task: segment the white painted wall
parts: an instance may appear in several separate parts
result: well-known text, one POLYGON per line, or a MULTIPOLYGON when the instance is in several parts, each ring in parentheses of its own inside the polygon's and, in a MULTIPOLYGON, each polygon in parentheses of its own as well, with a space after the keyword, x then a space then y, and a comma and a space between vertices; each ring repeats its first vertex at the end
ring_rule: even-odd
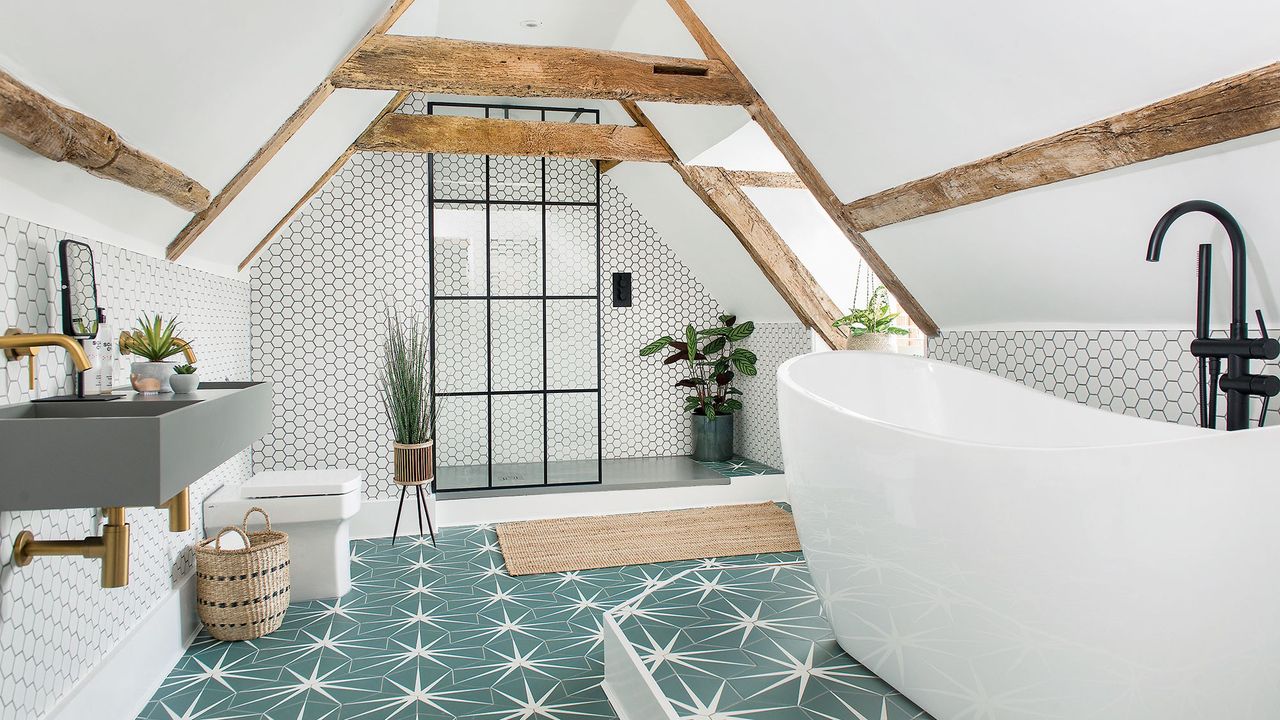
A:
MULTIPOLYGON (((745 188, 744 192, 762 213, 831 298, 842 308, 849 308, 855 301, 855 294, 864 301, 871 282, 864 278, 859 282, 862 267, 861 258, 841 230, 807 190, 764 188, 745 188)), ((791 172, 792 168, 760 126, 754 122, 749 122, 693 159, 692 164, 723 167, 735 170, 754 170, 791 172)))
POLYGON ((609 178, 620 188, 683 262, 725 309, 756 322, 797 322, 796 317, 730 231, 683 182, 677 173, 668 166, 650 163, 624 163, 610 171, 609 178))
POLYGON ((1276 290, 1280 283, 1280 214, 1276 210, 1275 189, 1280 182, 1280 133, 1274 132, 1198 151, 1038 189, 876 230, 866 236, 945 329, 1014 328, 1065 329, 1113 328, 1187 329, 1194 321, 1196 244, 1214 241, 1215 326, 1225 327, 1229 300, 1229 249, 1224 232, 1213 219, 1199 214, 1182 218, 1169 232, 1160 264, 1145 263, 1145 250, 1154 223, 1167 209, 1184 200, 1198 198, 1216 201, 1231 210, 1244 227, 1249 248, 1249 308, 1262 307, 1270 323, 1280 321, 1276 290))
MULTIPOLYGON (((1070 7, 1002 0, 978 4, 884 3, 863 0, 788 4, 784 9, 769 0, 692 0, 693 5, 842 198, 847 201, 1277 60, 1280 54, 1274 40, 1280 5, 1262 0, 1079 2, 1070 7)), ((1180 201, 1200 197, 1218 201, 1239 216, 1254 243, 1254 304, 1264 304, 1272 318, 1280 315, 1263 283, 1267 269, 1280 274, 1280 219, 1268 211, 1277 181, 1274 140, 1263 137, 1037 190, 869 233, 868 238, 944 329, 983 327, 1188 327, 1192 321, 1193 244, 1210 236, 1209 226, 1189 218, 1170 237, 1165 263, 1152 268, 1141 261, 1146 238, 1162 211, 1180 201)), ((1225 302, 1226 286, 1218 284, 1220 305, 1225 302)))

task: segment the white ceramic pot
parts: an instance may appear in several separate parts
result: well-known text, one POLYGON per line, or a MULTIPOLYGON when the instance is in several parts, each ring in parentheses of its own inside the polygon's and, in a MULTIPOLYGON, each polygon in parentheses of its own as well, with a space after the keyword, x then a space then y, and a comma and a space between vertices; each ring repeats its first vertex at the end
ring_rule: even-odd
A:
POLYGON ((200 383, 200 378, 198 374, 179 374, 175 373, 168 379, 174 393, 183 394, 193 393, 198 387, 200 383))
POLYGON ((154 394, 166 392, 171 392, 170 378, 174 375, 175 362, 156 362, 140 361, 131 363, 131 372, 130 376, 131 384, 134 390, 142 394, 154 394))
POLYGON ((894 353, 898 352, 897 336, 885 333, 868 333, 860 335, 849 336, 845 349, 889 353, 894 353))

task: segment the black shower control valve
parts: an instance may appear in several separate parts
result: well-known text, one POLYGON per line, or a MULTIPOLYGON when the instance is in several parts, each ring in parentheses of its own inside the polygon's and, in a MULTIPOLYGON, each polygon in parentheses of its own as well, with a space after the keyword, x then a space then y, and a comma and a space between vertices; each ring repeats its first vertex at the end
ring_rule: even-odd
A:
POLYGON ((1224 391, 1235 390, 1252 396, 1273 397, 1280 394, 1280 377, 1268 375, 1246 374, 1236 377, 1222 376, 1219 383, 1220 388, 1224 391))
POLYGON ((1280 356, 1280 341, 1273 338, 1266 337, 1262 338, 1228 339, 1194 339, 1191 343, 1191 352, 1194 357, 1215 357, 1224 358, 1232 356, 1239 356, 1255 359, 1275 359, 1280 356))
POLYGON ((612 305, 615 307, 630 307, 632 304, 632 274, 628 272, 616 272, 612 274, 612 305))

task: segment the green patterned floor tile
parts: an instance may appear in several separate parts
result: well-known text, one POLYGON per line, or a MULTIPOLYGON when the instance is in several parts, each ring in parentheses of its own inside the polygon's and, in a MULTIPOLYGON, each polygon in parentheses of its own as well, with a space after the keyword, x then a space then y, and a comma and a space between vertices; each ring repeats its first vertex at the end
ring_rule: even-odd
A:
POLYGON ((734 456, 730 460, 722 462, 702 461, 696 462, 726 477, 733 477, 771 475, 782 474, 782 471, 767 465, 739 456, 734 456))
POLYGON ((783 565, 714 567, 690 570, 626 606, 610 611, 656 683, 679 715, 694 718, 773 720, 833 719, 916 720, 929 716, 839 648, 828 624, 821 618, 818 599, 803 563, 783 565))
MULTIPOLYGON (((140 720, 227 720, 243 718, 274 720, 370 720, 488 718, 495 720, 585 720, 616 717, 600 686, 603 672, 601 613, 690 569, 713 575, 738 566, 799 559, 797 553, 736 557, 519 577, 507 576, 492 526, 445 528, 435 549, 428 539, 403 538, 394 546, 386 539, 352 542, 353 589, 344 598, 291 604, 281 629, 266 638, 227 644, 201 634, 139 715, 140 720)), ((686 596, 685 605, 653 616, 673 628, 705 617, 697 606, 701 591, 686 596)))

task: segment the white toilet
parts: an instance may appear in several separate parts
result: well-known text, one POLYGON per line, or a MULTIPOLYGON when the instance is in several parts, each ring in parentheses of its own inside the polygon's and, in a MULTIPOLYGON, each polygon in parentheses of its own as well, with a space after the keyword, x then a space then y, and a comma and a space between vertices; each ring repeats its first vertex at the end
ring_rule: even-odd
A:
MULTIPOLYGON (((222 487, 209 496, 204 505, 205 536, 211 537, 227 525, 240 525, 246 511, 255 506, 263 508, 270 516, 273 529, 285 532, 289 535, 291 602, 344 596, 350 589, 350 522, 361 506, 363 474, 355 470, 301 470, 297 471, 267 471, 256 474, 239 487, 222 487)), ((256 513, 250 520, 250 530, 264 528, 262 516, 256 513)))

